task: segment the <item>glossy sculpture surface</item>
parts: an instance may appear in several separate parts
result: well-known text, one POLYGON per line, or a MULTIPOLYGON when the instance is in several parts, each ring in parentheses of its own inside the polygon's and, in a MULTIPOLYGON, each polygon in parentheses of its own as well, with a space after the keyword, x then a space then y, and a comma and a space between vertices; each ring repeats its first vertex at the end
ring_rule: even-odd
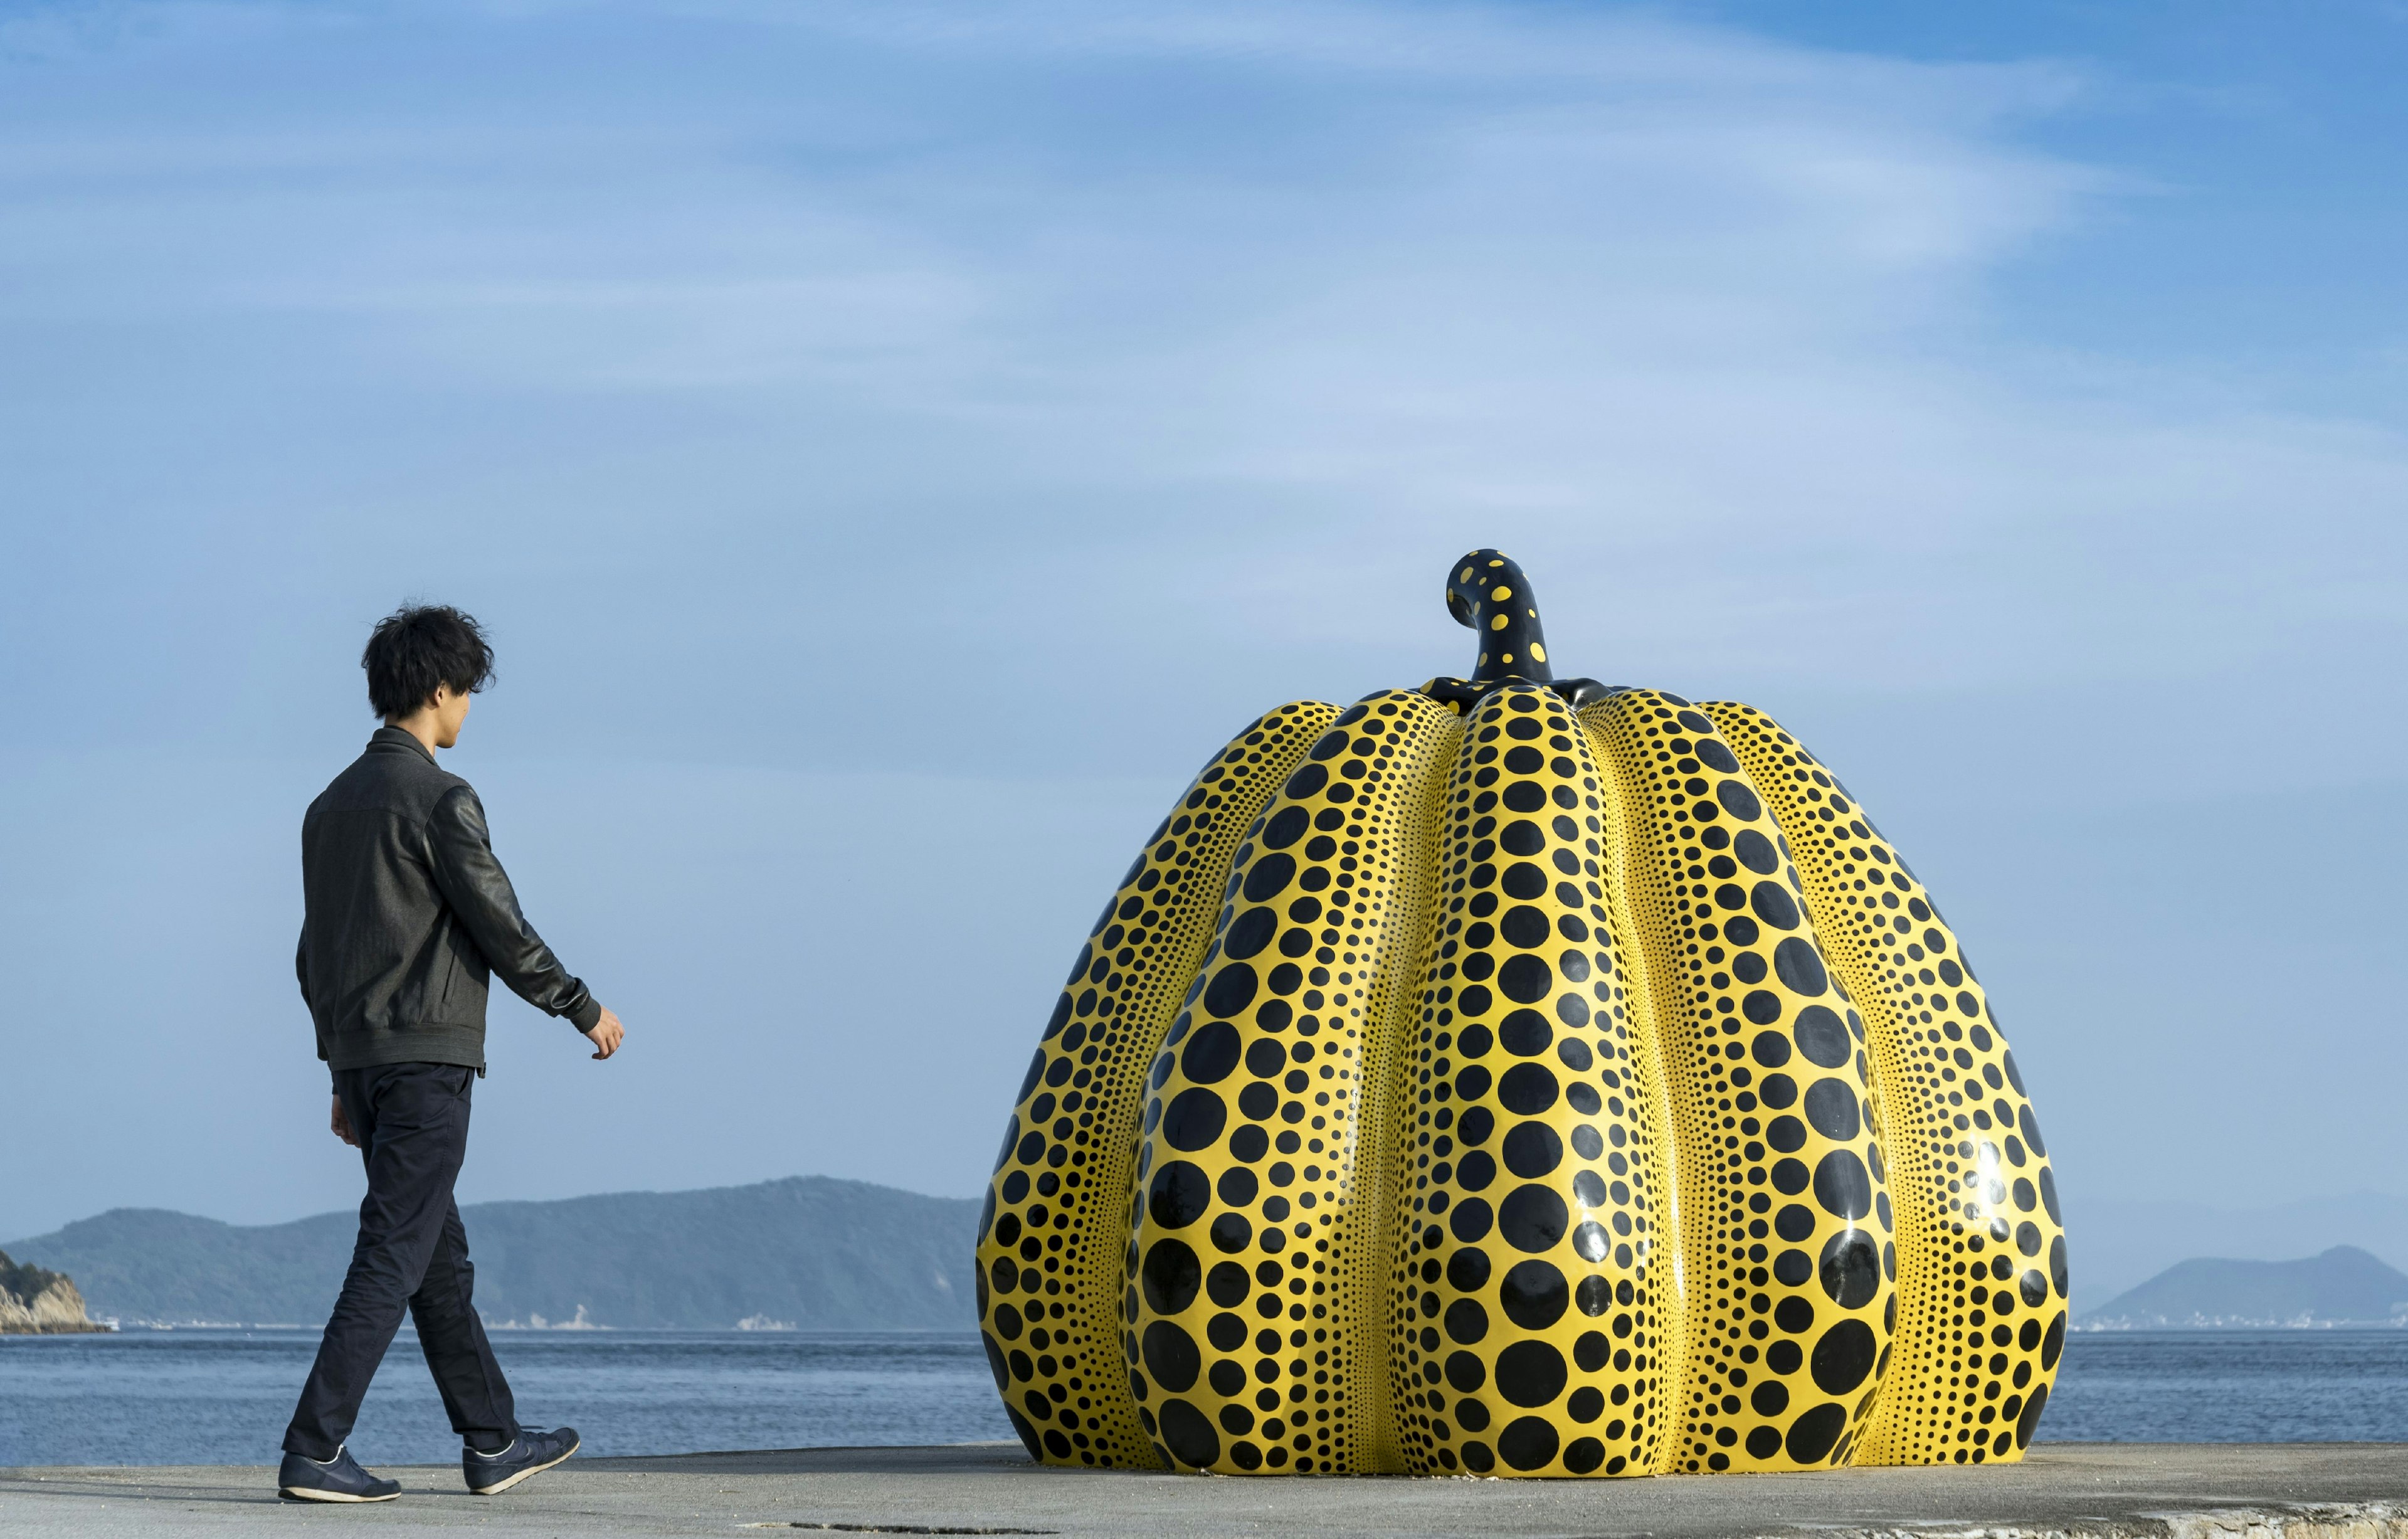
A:
POLYGON ((1254 721, 1207 765, 1139 856, 1083 944, 1019 1091, 981 1222, 979 1308, 985 1350, 1012 1422, 1034 1457, 1050 1463, 1264 1474, 1370 1473, 1612 1475, 2019 1460, 2043 1410, 2066 1331, 2067 1262, 2053 1177, 2019 1072, 1956 938, 1906 863, 1834 776, 1775 722, 1749 706, 1554 677, 1527 579, 1499 552, 1478 551, 1450 572, 1449 611, 1482 638, 1474 674, 1373 695, 1350 707, 1294 701, 1254 721))

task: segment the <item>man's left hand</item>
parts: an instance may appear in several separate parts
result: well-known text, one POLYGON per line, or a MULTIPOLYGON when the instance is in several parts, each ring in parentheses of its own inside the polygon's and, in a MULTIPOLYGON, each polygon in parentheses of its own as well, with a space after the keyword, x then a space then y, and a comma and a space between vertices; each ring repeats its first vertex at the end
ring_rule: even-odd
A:
POLYGON ((624 1037, 624 1028, 613 1011, 603 1006, 595 1027, 585 1033, 597 1049, 592 1056, 596 1060, 607 1060, 618 1050, 624 1037))

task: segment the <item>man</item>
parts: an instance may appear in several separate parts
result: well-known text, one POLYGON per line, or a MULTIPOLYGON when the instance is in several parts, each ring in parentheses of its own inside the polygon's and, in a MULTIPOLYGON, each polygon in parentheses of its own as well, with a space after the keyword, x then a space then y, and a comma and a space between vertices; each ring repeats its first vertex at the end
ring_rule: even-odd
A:
POLYGON ((543 1432, 517 1426, 512 1397, 472 1302, 472 1271, 452 1189, 464 1158, 473 1081, 484 1073, 484 1016, 489 973, 546 1014, 567 1019, 606 1060, 622 1045, 623 1026, 562 966, 526 921, 490 844, 481 804, 467 783, 437 768, 434 753, 455 745, 474 695, 493 677, 493 651, 473 618, 445 606, 402 608, 377 626, 363 656, 371 706, 385 721, 362 755, 309 806, 302 830, 306 915, 295 966, 333 1080, 332 1132, 362 1151, 368 1180, 352 1261, 284 1442, 279 1490, 286 1498, 329 1502, 388 1501, 401 1489, 361 1469, 344 1446, 370 1382, 408 1307, 453 1428, 464 1438, 463 1469, 471 1492, 493 1495, 567 1459, 580 1444, 573 1428, 543 1432))

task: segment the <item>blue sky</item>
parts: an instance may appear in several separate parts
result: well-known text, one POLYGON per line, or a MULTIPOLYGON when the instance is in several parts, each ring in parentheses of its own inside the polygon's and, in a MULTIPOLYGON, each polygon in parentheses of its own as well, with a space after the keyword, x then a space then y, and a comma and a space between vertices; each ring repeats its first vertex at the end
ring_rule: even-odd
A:
POLYGON ((450 764, 477 783, 533 918, 633 1032, 609 1067, 516 1002, 498 1005, 466 1196, 537 1197, 826 1172, 971 1193, 1056 980, 1095 907, 1195 765, 1254 712, 1460 671, 1470 653, 1437 597, 1455 554, 1498 543, 1529 568, 1564 670, 1761 705, 1834 762, 1935 886, 1993 988, 2078 1210, 2082 1196, 2244 1205, 2408 1187, 2400 1166, 2402 515, 2408 505, 2401 8, 2039 5, 1974 17, 1899 7, 1065 3, 0 6, 0 967, 12 981, 7 1108, 22 1173, 0 1196, 0 1235, 136 1203, 256 1222, 348 1204, 357 1169, 322 1131, 323 1083, 290 980, 299 811, 367 734, 355 656, 370 623, 406 596, 460 602, 493 626, 503 670, 450 764))

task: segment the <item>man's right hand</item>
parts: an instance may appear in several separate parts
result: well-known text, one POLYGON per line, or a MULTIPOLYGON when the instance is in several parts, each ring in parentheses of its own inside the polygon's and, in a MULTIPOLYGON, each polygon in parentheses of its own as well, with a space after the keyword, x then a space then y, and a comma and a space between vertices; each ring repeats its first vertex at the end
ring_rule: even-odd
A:
POLYGON ((339 1097, 334 1097, 332 1104, 330 1130, 345 1143, 356 1148, 360 1146, 360 1141, 351 1124, 339 1097))
POLYGON ((622 1024, 610 1008, 603 1007, 594 1028, 584 1033, 597 1049, 592 1056, 596 1060, 608 1059, 619 1049, 625 1032, 622 1024))

